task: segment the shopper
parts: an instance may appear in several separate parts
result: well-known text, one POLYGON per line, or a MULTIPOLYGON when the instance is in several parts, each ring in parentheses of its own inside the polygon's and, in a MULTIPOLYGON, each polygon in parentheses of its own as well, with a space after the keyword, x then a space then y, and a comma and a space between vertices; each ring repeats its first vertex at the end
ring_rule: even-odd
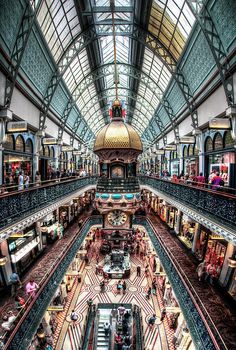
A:
POLYGON ((149 318, 148 322, 148 326, 152 328, 154 326, 156 319, 156 315, 154 314, 149 318))
POLYGON ((1 326, 4 330, 9 331, 13 328, 14 321, 16 320, 16 316, 14 315, 12 311, 10 311, 7 316, 3 317, 3 320, 6 321, 2 323, 1 326))
POLYGON ((212 180, 211 185, 212 183, 212 190, 219 190, 220 188, 220 186, 224 186, 224 182, 220 175, 219 176, 219 172, 216 172, 216 173, 213 179, 212 180))
POLYGON ((123 293, 124 294, 126 293, 127 285, 126 287, 126 283, 124 280, 122 285, 123 293))
POLYGON ((104 329, 105 335, 106 337, 109 336, 110 332, 110 324, 107 322, 105 322, 103 327, 104 329))
POLYGON ((151 287, 149 287, 146 294, 146 299, 149 300, 150 299, 151 291, 152 291, 151 287))
POLYGON ((36 170, 35 181, 36 186, 40 186, 41 184, 41 176, 38 170, 37 172, 36 170))
POLYGON ((28 189, 29 187, 29 183, 30 179, 28 174, 26 173, 24 177, 24 183, 25 189, 28 189))
POLYGON ((20 191, 24 189, 24 178, 22 172, 19 172, 18 181, 18 190, 20 191))
POLYGON ((11 295, 12 297, 16 295, 17 288, 22 285, 18 274, 15 272, 14 272, 10 275, 11 291, 11 295))
POLYGON ((161 312, 160 321, 162 322, 164 319, 166 315, 166 310, 164 307, 161 312))
POLYGON ((198 277, 199 281, 202 281, 204 278, 204 274, 205 276, 206 270, 205 261, 201 262, 198 266, 196 270, 198 277))
POLYGON ((126 309, 122 303, 117 309, 118 311, 119 316, 123 316, 125 314, 126 310, 126 309))
POLYGON ((21 296, 16 296, 15 299, 15 305, 17 310, 21 310, 22 309, 26 306, 26 302, 25 302, 24 298, 20 297, 21 296))
POLYGON ((197 186, 204 187, 205 179, 205 177, 204 177, 202 172, 200 172, 200 174, 196 177, 197 185, 197 186))
POLYGON ((141 268, 138 264, 137 269, 137 277, 140 277, 141 275, 141 268))
POLYGON ((27 295, 33 297, 31 298, 35 297, 36 293, 39 288, 38 284, 32 279, 30 279, 30 280, 26 285, 26 293, 27 295))
POLYGON ((73 326, 75 326, 75 323, 78 319, 78 314, 76 313, 74 309, 73 309, 70 315, 70 318, 73 323, 73 326))
POLYGON ((120 293, 122 289, 122 283, 120 279, 117 283, 117 294, 121 294, 120 293))

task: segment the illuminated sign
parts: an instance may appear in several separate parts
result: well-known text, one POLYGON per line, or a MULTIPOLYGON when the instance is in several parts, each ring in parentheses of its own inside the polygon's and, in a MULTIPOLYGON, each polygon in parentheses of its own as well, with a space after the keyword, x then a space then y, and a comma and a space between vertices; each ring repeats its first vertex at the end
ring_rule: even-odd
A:
POLYGON ((164 155, 165 154, 165 150, 161 149, 159 150, 155 150, 154 154, 159 155, 164 155))
POLYGON ((165 148, 164 149, 168 151, 176 151, 177 149, 176 145, 167 145, 163 147, 165 148))
POLYGON ((63 311, 64 309, 65 308, 61 305, 50 305, 47 310, 50 311, 63 311))
POLYGON ((230 119, 216 118, 214 118, 209 121, 209 128, 212 129, 231 129, 231 126, 230 119))
POLYGON ((43 138, 42 142, 44 146, 45 145, 53 145, 57 144, 58 140, 55 138, 43 138))
POLYGON ((73 151, 73 155, 81 155, 83 153, 80 151, 73 151))
POLYGON ((74 147, 73 149, 73 146, 61 146, 61 151, 64 152, 73 151, 74 147))
POLYGON ((180 143, 185 144, 194 144, 195 142, 195 137, 193 136, 185 136, 180 138, 180 143))
POLYGON ((27 122, 25 121, 20 121, 16 122, 8 122, 7 125, 7 132, 11 133, 16 132, 22 132, 27 131, 27 122))

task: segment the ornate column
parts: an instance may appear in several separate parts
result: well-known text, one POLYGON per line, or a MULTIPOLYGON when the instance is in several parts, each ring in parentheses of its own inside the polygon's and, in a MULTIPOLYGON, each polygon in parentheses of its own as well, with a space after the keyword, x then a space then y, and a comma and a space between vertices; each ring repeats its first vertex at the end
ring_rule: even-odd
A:
POLYGON ((196 147, 199 151, 199 173, 202 172, 204 176, 205 172, 205 163, 204 146, 204 139, 202 131, 198 130, 195 130, 196 142, 196 147))
POLYGON ((196 251, 196 246, 198 239, 199 241, 201 230, 201 225, 200 223, 196 223, 195 226, 194 239, 193 237, 192 252, 195 253, 196 251))
POLYGON ((10 109, 6 108, 5 108, 1 110, 0 111, 0 185, 2 185, 4 181, 3 176, 3 150, 4 152, 3 144, 5 140, 6 134, 6 123, 11 120, 12 120, 12 112, 10 109))
POLYGON ((40 152, 42 148, 42 138, 45 137, 45 132, 44 130, 40 130, 36 132, 35 137, 35 144, 33 160, 33 182, 35 181, 35 177, 36 171, 40 170, 39 169, 39 162, 40 152))

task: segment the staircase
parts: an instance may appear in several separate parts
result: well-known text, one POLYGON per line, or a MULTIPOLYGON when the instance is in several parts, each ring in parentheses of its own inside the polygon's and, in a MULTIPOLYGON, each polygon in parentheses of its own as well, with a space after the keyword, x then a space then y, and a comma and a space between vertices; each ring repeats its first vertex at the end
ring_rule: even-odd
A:
POLYGON ((100 310, 99 321, 98 319, 97 338, 97 350, 109 350, 109 344, 110 334, 109 336, 105 336, 104 325, 105 322, 108 322, 110 325, 110 316, 111 310, 100 310))

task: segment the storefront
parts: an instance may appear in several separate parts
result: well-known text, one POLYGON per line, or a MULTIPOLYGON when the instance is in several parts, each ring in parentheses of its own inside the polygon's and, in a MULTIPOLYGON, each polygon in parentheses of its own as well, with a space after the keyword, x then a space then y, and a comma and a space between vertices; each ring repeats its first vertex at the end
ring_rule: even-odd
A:
POLYGON ((31 227, 19 232, 12 235, 8 238, 8 246, 10 257, 11 262, 13 266, 13 270, 16 271, 20 275, 25 271, 27 267, 29 267, 39 254, 41 245, 40 238, 38 235, 34 226, 31 227))
POLYGON ((48 214, 43 220, 40 228, 42 233, 42 237, 43 245, 46 245, 59 238, 62 238, 64 233, 64 229, 63 225, 60 224, 58 220, 58 210, 54 210, 51 214, 48 214))
POLYGON ((15 184, 19 183, 18 182, 18 176, 20 171, 22 171, 24 175, 32 176, 33 168, 33 141, 31 137, 28 137, 28 134, 7 134, 7 139, 3 145, 4 149, 3 165, 3 169, 4 183, 9 184, 9 177, 11 176, 15 184))
POLYGON ((43 145, 40 153, 39 166, 39 173, 40 171, 42 181, 47 180, 49 180, 51 177, 52 172, 56 170, 56 166, 55 151, 54 146, 43 145))
POLYGON ((172 177, 174 175, 179 176, 179 172, 180 162, 178 156, 177 151, 171 151, 170 154, 170 173, 172 177))
POLYGON ((225 256, 227 248, 228 242, 224 240, 224 238, 216 234, 212 233, 211 233, 208 239, 207 248, 204 260, 208 265, 210 263, 214 265, 217 274, 217 278, 219 277, 224 261, 225 256))
POLYGON ((174 229, 176 222, 178 209, 174 207, 170 206, 169 207, 168 220, 167 222, 168 226, 172 229, 174 229))
POLYGON ((59 159, 59 169, 62 174, 63 172, 68 170, 68 156, 67 152, 61 152, 59 159))
POLYGON ((190 218, 187 215, 183 214, 180 228, 180 232, 178 236, 178 237, 185 246, 190 249, 192 248, 195 231, 195 227, 196 223, 190 218))
POLYGON ((187 173, 190 177, 193 176, 193 177, 198 175, 199 173, 199 162, 198 151, 195 145, 191 144, 189 146, 185 145, 183 149, 183 153, 184 165, 183 170, 184 168, 184 172, 185 176, 187 173))
POLYGON ((218 172, 224 181, 225 186, 234 187, 236 186, 235 171, 235 153, 234 142, 231 136, 231 131, 223 132, 218 132, 209 136, 205 137, 205 161, 206 175, 208 179, 210 173, 214 170, 218 172))

